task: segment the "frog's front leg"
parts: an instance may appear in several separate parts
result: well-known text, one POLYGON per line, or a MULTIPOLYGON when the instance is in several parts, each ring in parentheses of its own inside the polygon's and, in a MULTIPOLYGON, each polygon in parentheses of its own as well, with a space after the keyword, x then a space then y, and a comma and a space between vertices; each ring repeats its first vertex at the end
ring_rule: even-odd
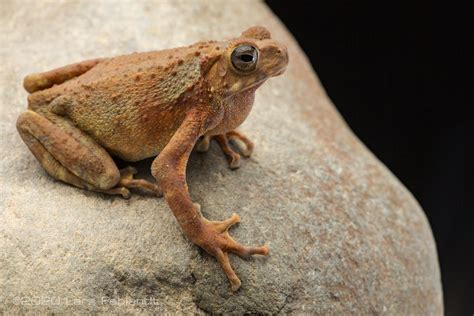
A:
POLYGON ((256 254, 264 255, 268 254, 267 246, 257 247, 244 247, 232 239, 228 232, 229 227, 238 222, 240 218, 235 214, 229 219, 222 221, 210 221, 201 216, 199 204, 193 204, 189 193, 186 178, 186 167, 189 156, 196 142, 202 133, 208 116, 213 114, 205 114, 205 111, 201 110, 189 114, 168 144, 152 164, 152 174, 160 184, 166 199, 185 235, 192 241, 218 260, 230 282, 232 290, 237 290, 241 283, 230 264, 228 253, 232 252, 242 257, 246 257, 256 254))
POLYGON ((222 149, 225 155, 227 155, 229 159, 229 167, 232 169, 236 169, 240 167, 240 154, 238 153, 231 147, 230 142, 236 140, 241 142, 244 147, 237 144, 236 145, 239 149, 240 153, 245 157, 250 157, 253 151, 254 145, 248 138, 239 132, 234 130, 223 134, 211 136, 207 135, 204 136, 197 146, 197 150, 200 152, 207 152, 210 144, 210 140, 214 138, 218 143, 222 149))
POLYGON ((161 195, 158 185, 141 180, 132 179, 133 174, 137 172, 130 167, 120 171, 108 153, 88 135, 77 128, 66 119, 51 113, 46 116, 29 110, 21 114, 17 121, 17 128, 22 139, 46 171, 54 178, 81 188, 109 194, 119 194, 126 198, 130 196, 129 187, 141 187, 161 195))

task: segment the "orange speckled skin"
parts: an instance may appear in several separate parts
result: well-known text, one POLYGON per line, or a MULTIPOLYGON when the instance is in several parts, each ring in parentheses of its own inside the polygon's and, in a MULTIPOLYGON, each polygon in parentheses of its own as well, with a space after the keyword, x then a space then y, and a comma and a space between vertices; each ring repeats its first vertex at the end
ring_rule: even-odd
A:
POLYGON ((127 161, 136 161, 155 156, 161 151, 178 128, 189 110, 193 107, 197 96, 207 97, 204 80, 201 76, 201 69, 211 62, 210 58, 219 56, 215 47, 219 47, 217 43, 206 44, 175 49, 144 53, 137 53, 104 60, 82 75, 50 88, 29 95, 29 108, 37 112, 47 112, 52 110, 66 116, 82 130, 86 132, 111 153, 127 161), (203 54, 196 57, 196 49, 202 45, 203 54), (58 106, 62 108, 53 109, 58 106))
POLYGON ((135 187, 150 190, 158 195, 163 194, 186 236, 218 260, 236 291, 241 283, 230 265, 227 253, 233 252, 243 256, 269 253, 266 247, 243 247, 229 236, 227 229, 240 219, 235 213, 230 219, 214 223, 202 217, 197 204, 193 204, 188 191, 185 174, 188 157, 199 138, 203 136, 199 149, 205 151, 211 138, 216 138, 226 154, 231 157, 231 167, 238 167, 239 157, 228 145, 228 138, 238 138, 248 147, 243 155, 250 155, 252 143, 242 135, 234 130, 244 121, 251 109, 256 89, 268 78, 283 73, 288 61, 287 47, 271 39, 269 31, 262 27, 252 27, 233 40, 221 42, 211 41, 198 43, 180 48, 85 61, 46 72, 26 76, 23 87, 30 93, 28 110, 21 114, 17 122, 18 131, 29 148, 48 173, 55 178, 84 189, 129 196, 128 188, 135 187), (157 155, 152 165, 152 173, 158 184, 132 178, 133 168, 118 170, 110 155, 129 161, 136 161, 157 155), (247 72, 239 71, 231 61, 231 55, 235 48, 242 45, 251 45, 259 51, 254 71, 247 72))

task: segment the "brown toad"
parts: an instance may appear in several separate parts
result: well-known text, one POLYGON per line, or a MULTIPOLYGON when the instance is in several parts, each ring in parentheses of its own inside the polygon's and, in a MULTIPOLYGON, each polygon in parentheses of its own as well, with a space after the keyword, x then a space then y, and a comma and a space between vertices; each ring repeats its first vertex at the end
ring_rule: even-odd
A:
POLYGON ((188 190, 185 171, 190 153, 199 139, 198 150, 206 152, 211 138, 215 138, 229 158, 231 168, 239 167, 240 157, 229 145, 229 139, 238 139, 246 145, 242 152, 246 157, 251 154, 253 144, 245 137, 235 130, 245 119, 251 110, 256 89, 268 78, 282 74, 288 63, 288 54, 285 46, 271 39, 270 33, 264 27, 252 27, 230 41, 215 41, 201 42, 185 47, 86 61, 41 73, 28 75, 24 81, 24 87, 30 93, 28 110, 20 115, 17 122, 17 128, 23 140, 47 172, 54 178, 84 189, 129 197, 129 189, 136 187, 149 190, 159 196, 163 194, 186 236, 217 259, 230 281, 233 290, 237 290, 242 284, 229 263, 228 252, 245 257, 255 254, 267 255, 268 247, 244 247, 229 237, 228 228, 240 220, 237 214, 224 221, 209 221, 201 215, 198 204, 192 202, 188 190), (119 171, 111 156, 128 161, 136 161, 155 156, 151 171, 157 183, 132 178, 135 170, 130 167, 119 171))

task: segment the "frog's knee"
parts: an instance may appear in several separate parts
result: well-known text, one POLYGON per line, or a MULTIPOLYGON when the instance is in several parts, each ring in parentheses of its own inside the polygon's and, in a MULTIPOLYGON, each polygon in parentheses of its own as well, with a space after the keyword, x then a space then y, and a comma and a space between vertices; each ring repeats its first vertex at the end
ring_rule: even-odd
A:
POLYGON ((18 116, 16 123, 16 127, 19 132, 21 132, 25 123, 28 119, 28 115, 26 114, 25 116, 25 111, 18 116))
POLYGON ((22 113, 21 113, 17 119, 16 123, 16 127, 18 131, 19 131, 21 135, 26 130, 29 125, 37 119, 38 114, 32 111, 28 110, 27 110, 22 113))

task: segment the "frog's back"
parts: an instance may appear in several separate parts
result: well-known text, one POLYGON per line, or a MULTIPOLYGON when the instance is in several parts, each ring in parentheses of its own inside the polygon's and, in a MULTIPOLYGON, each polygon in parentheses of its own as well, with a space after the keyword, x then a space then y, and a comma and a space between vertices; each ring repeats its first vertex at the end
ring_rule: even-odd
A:
MULTIPOLYGON (((61 80, 61 84, 53 84, 31 91, 25 86, 30 93, 29 104, 33 107, 45 106, 57 97, 66 94, 79 94, 85 90, 105 89, 108 85, 116 91, 128 87, 147 88, 151 86, 157 90, 165 90, 167 83, 172 82, 189 85, 201 75, 201 66, 216 53, 214 49, 223 43, 213 41, 199 42, 189 46, 150 52, 135 53, 108 58, 91 60, 59 68, 45 73, 28 75, 25 79, 34 76, 37 80, 39 75, 55 72, 59 69, 70 68, 83 68, 84 64, 88 65, 88 70, 77 76, 62 75, 65 79, 61 80), (170 77, 175 77, 175 80, 170 80, 170 77)), ((163 97, 169 97, 171 93, 163 93, 163 97)))

